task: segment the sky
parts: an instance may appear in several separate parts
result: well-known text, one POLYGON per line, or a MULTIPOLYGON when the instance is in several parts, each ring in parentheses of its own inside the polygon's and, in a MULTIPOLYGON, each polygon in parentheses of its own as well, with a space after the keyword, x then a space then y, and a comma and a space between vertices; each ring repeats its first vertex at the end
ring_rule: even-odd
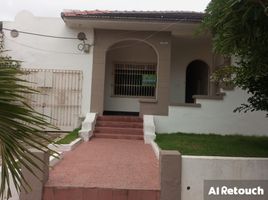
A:
POLYGON ((36 16, 56 17, 60 17, 60 13, 65 9, 93 10, 97 9, 102 10, 166 10, 192 11, 203 12, 210 0, 131 0, 69 0, 0 0, 0 21, 12 21, 18 12, 22 10, 27 10, 31 12, 36 16))

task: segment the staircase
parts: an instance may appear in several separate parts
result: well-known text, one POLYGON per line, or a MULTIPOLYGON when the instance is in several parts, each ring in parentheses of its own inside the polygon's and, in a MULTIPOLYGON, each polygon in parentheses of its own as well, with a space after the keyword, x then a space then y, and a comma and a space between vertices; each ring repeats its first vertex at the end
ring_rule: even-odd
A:
POLYGON ((143 140, 143 119, 139 117, 127 116, 99 116, 97 119, 94 132, 94 136, 97 138, 101 138, 120 139, 141 140, 143 140))

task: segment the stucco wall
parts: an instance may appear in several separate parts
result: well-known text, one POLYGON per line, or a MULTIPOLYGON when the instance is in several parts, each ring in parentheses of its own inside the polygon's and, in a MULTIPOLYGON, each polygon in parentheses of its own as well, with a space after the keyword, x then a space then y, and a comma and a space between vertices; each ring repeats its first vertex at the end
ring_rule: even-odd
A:
POLYGON ((186 156, 182 156, 182 167, 181 172, 182 176, 181 183, 182 183, 181 188, 182 193, 181 194, 182 200, 198 200, 203 199, 203 192, 204 180, 268 180, 268 158, 242 158, 220 157, 210 157, 186 156), (190 189, 186 190, 189 185, 190 189))
POLYGON ((142 42, 133 40, 131 41, 126 41, 120 42, 116 44, 109 48, 106 59, 105 82, 105 91, 104 110, 111 111, 120 111, 139 112, 139 98, 127 98, 125 97, 121 98, 113 96, 113 91, 112 93, 113 85, 113 75, 112 77, 114 65, 116 62, 129 63, 157 63, 157 56, 154 50, 148 45, 142 42))
POLYGON ((188 65, 194 60, 201 60, 207 63, 212 71, 214 66, 213 61, 213 55, 212 51, 211 40, 203 38, 197 38, 192 37, 186 38, 175 37, 172 39, 171 62, 171 68, 170 99, 171 103, 185 103, 186 74, 186 70, 188 65))
POLYGON ((201 104, 201 107, 193 107, 173 106, 169 106, 169 116, 154 116, 154 119, 156 127, 156 132, 161 133, 183 132, 196 133, 206 133, 229 134, 259 135, 268 135, 268 120, 265 112, 256 112, 238 113, 234 113, 233 110, 242 103, 245 103, 248 95, 244 90, 236 89, 232 91, 225 91, 226 95, 224 96, 223 100, 205 99, 197 99, 196 102, 201 104))
POLYGON ((111 46, 121 41, 130 40, 134 40, 143 42, 151 46, 156 51, 157 55, 157 68, 158 74, 156 99, 152 102, 140 102, 140 114, 161 114, 165 115, 168 111, 169 97, 170 67, 171 33, 169 32, 157 32, 157 35, 153 32, 143 31, 134 31, 136 32, 128 31, 104 30, 97 29, 94 31, 95 35, 95 44, 94 48, 92 85, 91 106, 91 112, 96 112, 102 114, 104 109, 105 85, 105 72, 106 60, 107 52, 111 46))
MULTIPOLYGON (((82 110, 83 114, 89 112, 90 108, 91 85, 92 65, 92 61, 93 47, 91 47, 89 54, 81 52, 77 49, 77 45, 82 42, 77 39, 59 39, 42 37, 20 33, 17 38, 11 38, 9 31, 4 31, 6 37, 5 40, 5 46, 7 50, 12 50, 7 53, 15 59, 22 60, 22 67, 29 68, 52 69, 83 70, 83 89, 82 110)), ((86 42, 93 45, 93 36, 94 38, 93 30, 89 29, 83 30, 81 29, 77 30, 68 28, 60 17, 58 18, 35 17, 30 12, 23 11, 16 16, 15 21, 11 22, 4 22, 4 28, 15 29, 22 31, 56 36, 76 38, 79 32, 85 32, 88 40, 86 42)))

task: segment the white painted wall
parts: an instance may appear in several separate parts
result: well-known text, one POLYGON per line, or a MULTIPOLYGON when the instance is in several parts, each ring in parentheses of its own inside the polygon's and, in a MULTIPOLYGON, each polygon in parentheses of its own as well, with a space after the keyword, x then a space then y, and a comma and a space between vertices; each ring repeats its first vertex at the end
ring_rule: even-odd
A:
MULTIPOLYGON (((16 190, 14 183, 12 180, 12 178, 11 174, 9 174, 10 178, 9 176, 10 180, 10 188, 12 196, 12 197, 8 199, 9 200, 19 200, 19 195, 16 190)), ((0 178, 1 180, 2 167, 0 164, 0 178)), ((7 198, 6 195, 3 197, 3 200, 7 200, 7 198)))
POLYGON ((214 157, 186 156, 182 156, 182 187, 181 200, 198 200, 203 199, 203 194, 204 180, 268 180, 268 158, 244 158, 218 157, 214 157), (190 190, 186 190, 188 186, 190 186, 190 190))
POLYGON ((219 100, 197 99, 196 102, 201 104, 201 108, 195 107, 169 106, 169 116, 154 116, 155 123, 156 127, 156 132, 161 133, 183 132, 196 133, 206 133, 229 134, 258 135, 268 135, 268 119, 266 116, 266 112, 256 112, 238 113, 234 113, 233 110, 242 103, 246 102, 248 94, 244 91, 239 89, 236 89, 232 91, 223 91, 227 94, 224 96, 224 100, 219 100))
MULTIPOLYGON (((48 38, 24 34, 20 33, 18 38, 11 38, 9 31, 4 31, 5 35, 5 48, 12 51, 7 52, 15 59, 22 60, 22 67, 29 68, 52 69, 83 70, 83 88, 82 109, 83 115, 90 111, 91 82, 92 70, 93 47, 92 46, 89 53, 83 53, 77 49, 77 45, 82 42, 77 39, 73 40, 48 38)), ((16 16, 15 21, 11 22, 4 22, 4 28, 15 29, 28 32, 65 37, 77 37, 78 32, 85 32, 87 39, 87 43, 92 44, 94 43, 94 34, 92 29, 72 29, 68 28, 60 17, 56 18, 36 17, 27 11, 23 11, 16 16)))
POLYGON ((186 70, 188 65, 193 61, 198 59, 203 61, 207 63, 211 68, 213 64, 213 59, 211 41, 207 39, 201 38, 197 38, 191 37, 193 38, 173 38, 172 42, 171 61, 171 71, 170 94, 170 101, 173 103, 185 103, 186 74, 186 70))

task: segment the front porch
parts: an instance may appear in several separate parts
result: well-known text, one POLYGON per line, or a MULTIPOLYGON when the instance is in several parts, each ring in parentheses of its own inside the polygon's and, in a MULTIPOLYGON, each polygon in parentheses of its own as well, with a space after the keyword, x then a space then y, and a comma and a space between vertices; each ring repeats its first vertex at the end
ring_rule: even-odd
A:
POLYGON ((185 38, 170 34, 169 32, 146 32, 142 31, 136 32, 109 30, 95 30, 95 37, 96 44, 94 48, 91 106, 91 112, 96 112, 101 115, 108 112, 126 112, 143 114, 160 115, 168 115, 168 106, 172 104, 182 104, 195 103, 193 96, 196 95, 215 96, 218 92, 217 86, 209 80, 210 74, 224 61, 221 57, 213 54, 210 39, 201 37, 195 39, 190 34, 185 38), (154 35, 145 41, 142 39, 151 34, 154 35), (145 79, 148 75, 148 80, 145 79))
POLYGON ((168 106, 174 104, 194 103, 193 95, 215 96, 219 89, 211 82, 209 78, 212 72, 224 62, 223 57, 213 54, 212 49, 212 43, 210 34, 205 34, 195 35, 198 28, 203 17, 202 13, 174 12, 107 12, 103 11, 89 12, 79 12, 71 11, 63 13, 62 17, 66 25, 74 29, 79 29, 92 28, 94 31, 94 43, 92 47, 93 56, 91 90, 90 111, 101 115, 108 112, 124 112, 137 113, 141 116, 145 114, 156 115, 168 115, 168 106))

